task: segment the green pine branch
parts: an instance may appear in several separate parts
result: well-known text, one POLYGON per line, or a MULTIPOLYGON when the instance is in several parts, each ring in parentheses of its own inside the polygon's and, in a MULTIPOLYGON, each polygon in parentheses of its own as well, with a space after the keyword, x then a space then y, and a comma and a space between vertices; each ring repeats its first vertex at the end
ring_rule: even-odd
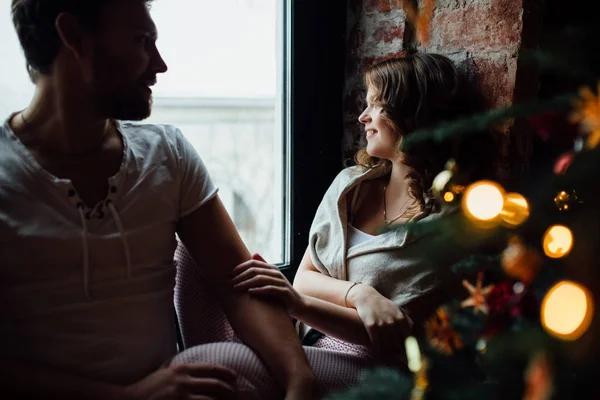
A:
POLYGON ((556 52, 539 49, 541 50, 529 51, 525 51, 521 53, 521 60, 526 63, 535 64, 540 71, 557 73, 561 75, 584 81, 592 81, 595 77, 590 70, 579 64, 573 63, 570 57, 565 57, 565 54, 561 54, 556 52))
POLYGON ((568 109, 577 95, 576 93, 570 93, 568 94, 563 94, 547 100, 535 100, 513 105, 513 106, 497 108, 486 112, 443 123, 433 128, 418 130, 407 136, 403 142, 403 150, 409 150, 416 145, 426 142, 442 143, 452 138, 459 138, 465 136, 477 134, 482 132, 501 123, 517 118, 531 116, 554 110, 564 109, 568 109))
POLYGON ((408 399, 414 385, 413 380, 392 369, 380 368, 370 370, 366 370, 361 374, 358 385, 345 391, 333 394, 327 397, 326 400, 399 400, 408 399))

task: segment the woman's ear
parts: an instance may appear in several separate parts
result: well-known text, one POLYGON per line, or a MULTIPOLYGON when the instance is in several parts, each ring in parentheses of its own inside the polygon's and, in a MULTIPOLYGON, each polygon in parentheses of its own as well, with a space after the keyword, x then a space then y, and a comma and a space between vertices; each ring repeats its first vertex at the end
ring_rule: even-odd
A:
POLYGON ((55 22, 55 26, 62 43, 73 55, 76 59, 80 59, 84 53, 84 49, 83 40, 84 30, 76 17, 72 14, 64 12, 58 15, 55 22))

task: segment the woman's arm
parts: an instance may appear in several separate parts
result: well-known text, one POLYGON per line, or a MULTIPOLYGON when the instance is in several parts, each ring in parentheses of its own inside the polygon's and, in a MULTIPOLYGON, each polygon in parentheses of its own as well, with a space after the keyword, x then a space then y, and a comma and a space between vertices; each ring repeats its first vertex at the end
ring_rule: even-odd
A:
MULTIPOLYGON (((299 293, 344 308, 355 309, 370 339, 370 343, 379 351, 394 351, 403 348, 403 338, 410 334, 413 323, 398 306, 370 286, 363 284, 358 284, 333 278, 322 273, 312 263, 310 252, 307 248, 294 280, 294 287, 299 293)), ((317 329, 317 325, 312 325, 306 320, 298 318, 317 329)), ((310 317, 304 315, 305 319, 310 317)))
MULTIPOLYGON (((284 303, 289 314, 293 317, 326 334, 348 342, 365 345, 373 345, 376 350, 396 350, 403 345, 402 338, 406 332, 407 322, 404 315, 396 305, 369 286, 365 285, 355 285, 350 292, 355 294, 356 308, 343 306, 304 294, 299 293, 289 282, 277 267, 268 264, 255 255, 253 259, 237 266, 233 271, 232 283, 236 290, 245 291, 253 295, 275 298, 284 303), (355 292, 354 287, 364 286, 355 292)), ((327 278, 333 281, 345 283, 332 278, 327 278)), ((351 302, 348 295, 349 306, 351 302)))
POLYGON ((369 336, 357 311, 353 308, 344 307, 319 299, 298 293, 277 267, 266 263, 259 255, 254 255, 252 260, 240 264, 233 271, 232 285, 236 291, 245 292, 255 296, 279 300, 284 304, 289 315, 294 318, 302 321, 323 333, 348 342, 365 345, 371 345, 369 336))
POLYGON ((323 300, 344 307, 355 307, 351 302, 350 293, 361 290, 360 285, 355 285, 349 292, 348 291, 354 283, 330 277, 320 272, 314 265, 311 259, 309 248, 307 248, 299 266, 293 282, 293 286, 298 292, 311 297, 323 300), (348 294, 348 301, 346 305, 345 296, 348 294))
POLYGON ((293 317, 303 322, 322 333, 347 342, 368 346, 372 345, 370 338, 356 309, 343 307, 315 298, 307 296, 303 296, 304 306, 297 311, 293 317))
POLYGON ((299 293, 335 304, 342 307, 356 308, 359 303, 370 296, 377 295, 381 296, 377 291, 370 286, 366 285, 355 285, 354 282, 345 281, 340 279, 333 278, 324 274, 316 268, 310 257, 310 250, 307 248, 298 267, 298 271, 294 279, 294 287, 299 293))

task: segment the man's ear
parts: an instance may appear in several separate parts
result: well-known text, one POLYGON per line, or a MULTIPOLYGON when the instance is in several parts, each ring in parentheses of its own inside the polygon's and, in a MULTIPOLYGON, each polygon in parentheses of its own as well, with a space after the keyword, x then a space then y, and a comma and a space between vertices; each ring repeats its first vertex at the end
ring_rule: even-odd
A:
POLYGON ((72 14, 64 12, 58 15, 55 22, 55 26, 59 36, 63 44, 73 55, 77 59, 81 58, 84 53, 84 47, 83 40, 84 30, 76 17, 72 14))

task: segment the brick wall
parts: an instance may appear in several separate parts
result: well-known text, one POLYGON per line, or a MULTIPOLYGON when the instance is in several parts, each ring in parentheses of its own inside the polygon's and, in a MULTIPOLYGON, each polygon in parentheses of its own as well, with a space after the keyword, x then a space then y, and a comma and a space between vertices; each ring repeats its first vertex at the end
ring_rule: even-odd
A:
MULTIPOLYGON (((453 60, 476 87, 488 108, 509 104, 513 101, 528 98, 535 94, 537 88, 534 73, 523 66, 519 59, 519 49, 536 45, 541 25, 541 0, 436 0, 430 40, 426 47, 415 43, 398 0, 348 0, 347 57, 346 67, 344 156, 351 156, 357 147, 364 144, 364 134, 356 121, 364 104, 365 93, 362 70, 375 62, 398 54, 404 47, 415 46, 421 50, 444 54, 453 60)), ((507 125, 504 129, 505 149, 508 153, 508 141, 512 137, 516 147, 513 157, 526 157, 527 145, 522 139, 523 134, 517 134, 518 128, 507 125)))

